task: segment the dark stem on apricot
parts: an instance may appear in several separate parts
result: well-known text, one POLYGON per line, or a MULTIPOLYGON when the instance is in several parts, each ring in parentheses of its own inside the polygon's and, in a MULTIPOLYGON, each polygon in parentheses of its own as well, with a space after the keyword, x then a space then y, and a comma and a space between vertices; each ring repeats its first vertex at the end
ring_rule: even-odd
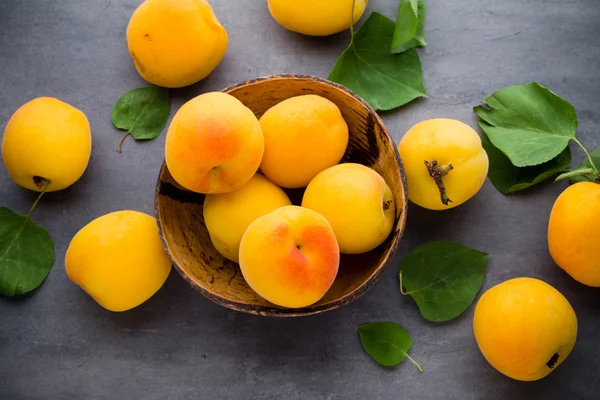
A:
POLYGON ((558 353, 555 353, 546 364, 550 369, 553 369, 558 361, 560 356, 559 355, 558 353))
POLYGON ((438 162, 435 160, 428 162, 426 159, 424 162, 429 174, 434 180, 439 190, 442 203, 447 206, 449 202, 453 202, 448 197, 446 193, 446 189, 442 179, 442 177, 447 175, 453 168, 452 164, 438 166, 438 162))
POLYGON ((117 150, 120 153, 122 153, 122 146, 125 140, 130 134, 130 132, 126 132, 122 138, 121 139, 118 145, 117 150))
POLYGON ((385 200, 383 203, 383 209, 384 211, 388 210, 392 206, 393 202, 392 200, 385 200))

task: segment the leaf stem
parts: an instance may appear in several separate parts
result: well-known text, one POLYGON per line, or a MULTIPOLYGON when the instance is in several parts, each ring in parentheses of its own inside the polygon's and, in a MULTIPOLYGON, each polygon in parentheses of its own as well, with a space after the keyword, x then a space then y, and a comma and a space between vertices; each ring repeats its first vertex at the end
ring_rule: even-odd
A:
POLYGON ((577 138, 573 138, 573 139, 581 148, 587 157, 592 167, 595 174, 600 178, 600 173, 593 161, 593 160, 591 156, 585 147, 577 138))
POLYGON ((31 215, 41 198, 46 191, 50 183, 50 180, 38 176, 34 176, 33 179, 34 184, 43 189, 39 194, 29 210, 23 223, 20 227, 15 237, 5 250, 4 254, 0 254, 0 264, 2 263, 9 251, 15 243, 16 239, 21 233, 27 224, 30 219, 31 215))
POLYGON ((130 133, 128 130, 121 139, 118 145, 117 150, 120 153, 122 153, 122 145, 127 137, 131 134, 130 133))
POLYGON ((402 271, 401 269, 399 273, 400 287, 400 291, 402 295, 406 295, 410 293, 404 291, 402 279, 402 271))
POLYGON ((416 366, 421 373, 425 372, 424 371, 420 365, 411 357, 410 356, 407 351, 406 351, 400 347, 393 343, 390 343, 388 342, 390 345, 398 350, 416 366))
POLYGON ((34 177, 34 181, 36 185, 42 188, 42 191, 41 191, 32 205, 27 215, 26 216, 26 220, 29 220, 30 216, 34 210, 41 198, 47 190, 50 184, 50 180, 45 178, 34 177))
POLYGON ((405 356, 418 368, 419 372, 423 373, 424 371, 422 367, 409 355, 405 351, 405 356))
POLYGON ((350 18, 350 24, 351 40, 352 42, 354 35, 354 31, 353 27, 354 23, 354 16, 355 0, 352 0, 352 4, 350 18))
POLYGON ((585 169, 581 169, 568 172, 562 174, 557 177, 554 182, 557 182, 574 177, 582 176, 586 177, 586 176, 591 174, 595 174, 597 172, 592 168, 587 168, 585 169))

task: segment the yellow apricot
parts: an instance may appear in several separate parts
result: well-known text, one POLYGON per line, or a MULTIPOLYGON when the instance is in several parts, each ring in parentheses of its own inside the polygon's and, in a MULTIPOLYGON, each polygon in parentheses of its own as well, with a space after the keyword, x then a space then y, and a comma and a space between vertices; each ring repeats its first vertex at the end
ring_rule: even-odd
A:
POLYGON ((592 287, 600 287, 600 232, 597 227, 600 222, 600 184, 589 182, 580 182, 572 185, 562 192, 555 202, 550 215, 548 231, 548 244, 551 255, 558 266, 564 270, 572 277, 579 282, 592 287))
POLYGON ((533 381, 545 377, 558 367, 568 356, 575 345, 578 326, 575 312, 565 297, 557 290, 550 285, 540 280, 531 278, 516 278, 501 283, 491 288, 482 295, 475 308, 473 324, 475 338, 484 357, 498 371, 511 378, 523 381, 533 381))
POLYGON ((63 189, 75 183, 82 175, 86 169, 90 158, 92 143, 91 131, 87 118, 80 110, 58 99, 50 97, 38 97, 22 105, 11 117, 6 126, 2 142, 2 157, 11 178, 19 185, 30 190, 41 191, 45 185, 39 184, 43 179, 51 181, 46 191, 55 191, 63 189))
POLYGON ((182 186, 192 191, 208 194, 225 193, 238 189, 247 183, 257 171, 262 159, 264 150, 264 139, 260 124, 252 111, 231 95, 219 92, 210 92, 198 96, 185 103, 174 116, 167 131, 165 149, 165 160, 172 177, 182 186))
MULTIPOLYGON (((269 10, 272 16, 277 22, 288 30, 307 35, 316 36, 324 36, 331 35, 350 28, 351 9, 352 0, 276 0, 268 0, 268 4, 269 10)), ((368 3, 368 0, 356 0, 352 16, 353 24, 357 22, 363 14, 368 3)))
POLYGON ((323 170, 339 163, 345 153, 348 142, 348 127, 338 107, 329 100, 317 95, 301 95, 284 100, 267 110, 260 119, 260 123, 265 139, 265 152, 260 168, 264 175, 280 186, 288 188, 298 188, 307 186, 311 179, 323 170))
POLYGON ((272 303, 283 307, 298 308, 310 305, 321 299, 330 288, 338 272, 340 255, 334 232, 325 218, 313 210, 292 205, 279 208, 258 218, 249 225, 241 240, 239 257, 242 274, 250 287, 259 295, 272 303))
POLYGON ((65 264, 67 274, 71 281, 79 286, 104 308, 116 312, 128 310, 142 304, 158 291, 170 273, 171 263, 161 243, 155 218, 137 211, 125 210, 110 213, 95 219, 82 228, 72 239, 66 253, 65 264))
POLYGON ((386 182, 376 171, 363 165, 354 163, 342 163, 327 169, 318 174, 309 184, 303 196, 302 206, 316 211, 325 217, 331 225, 334 231, 342 253, 351 254, 357 254, 367 252, 379 246, 389 235, 392 231, 395 219, 395 206, 392 192, 386 182))
POLYGON ((483 148, 480 137, 473 128, 457 120, 445 118, 439 118, 423 121, 415 125, 404 135, 398 146, 399 154, 405 168, 407 180, 409 200, 424 208, 435 210, 442 210, 452 208, 464 203, 475 195, 480 189, 485 181, 489 165, 489 160, 487 154, 483 148), (437 180, 433 177, 437 174, 437 180), (428 167, 425 162, 429 163, 428 167))
POLYGON ((204 220, 214 246, 223 256, 235 262, 239 262, 239 246, 243 235, 248 226, 257 218, 283 206, 291 205, 291 201, 283 190, 260 174, 256 174, 242 187, 232 192, 221 194, 210 194, 206 196, 203 207, 204 220))
POLYGON ((171 88, 187 86, 202 80, 214 70, 225 55, 228 44, 228 34, 215 15, 207 0, 145 0, 134 12, 127 27, 126 36, 129 52, 140 75, 147 81, 156 85, 171 88))

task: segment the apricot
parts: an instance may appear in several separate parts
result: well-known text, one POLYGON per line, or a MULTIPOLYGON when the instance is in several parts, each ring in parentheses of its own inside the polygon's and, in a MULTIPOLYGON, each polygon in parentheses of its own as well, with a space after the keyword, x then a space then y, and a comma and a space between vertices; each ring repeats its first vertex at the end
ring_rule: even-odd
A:
POLYGON ((482 295, 475 308, 473 326, 476 341, 485 359, 496 369, 503 374, 516 380, 525 381, 539 380, 552 372, 567 358, 575 345, 578 326, 575 312, 565 297, 552 286, 540 280, 531 278, 516 278, 501 283, 491 288, 482 295))
POLYGON ((108 310, 118 312, 129 310, 143 303, 156 293, 164 283, 171 271, 171 263, 161 243, 155 218, 141 212, 125 210, 110 213, 95 219, 79 230, 70 243, 65 256, 65 265, 67 274, 70 280, 79 286, 99 304, 108 310))
POLYGON ((260 119, 261 125, 265 139, 265 150, 260 169, 269 179, 280 186, 288 188, 298 188, 305 187, 319 172, 340 162, 346 150, 348 143, 348 127, 338 107, 329 100, 317 95, 301 95, 284 100, 267 110, 260 119))
POLYGON ((550 215, 548 230, 548 243, 551 256, 558 266, 579 282, 588 286, 600 287, 600 232, 597 225, 600 221, 600 185, 592 182, 579 182, 565 189, 555 202, 550 215))
POLYGON ((284 307, 297 308, 308 306, 320 300, 330 288, 338 272, 340 256, 339 249, 334 233, 330 225, 324 217, 312 210, 296 206, 284 206, 258 218, 249 225, 241 240, 239 257, 242 274, 250 287, 259 295, 271 303, 284 307))
POLYGON ((393 195, 385 180, 374 170, 363 165, 354 163, 343 163, 329 168, 318 174, 309 184, 303 196, 302 206, 316 211, 325 217, 331 225, 334 231, 342 253, 351 254, 357 254, 367 252, 379 246, 391 233, 395 220, 395 207, 393 195))
POLYGON ((352 0, 297 0, 293 1, 287 0, 268 0, 268 4, 269 10, 273 18, 282 26, 291 31, 307 35, 316 36, 325 36, 334 34, 345 30, 350 27, 350 20, 352 16, 352 24, 356 23, 363 14, 368 3, 368 0, 355 0, 354 9, 351 16, 351 10, 352 0))
POLYGON ((126 36, 129 51, 138 73, 147 81, 158 86, 174 88, 190 85, 203 79, 213 71, 224 57, 228 44, 228 34, 215 15, 207 0, 145 0, 134 12, 127 27, 126 36))
POLYGON ((35 191, 41 191, 47 186, 46 192, 56 191, 69 187, 81 177, 86 169, 91 155, 92 139, 89 123, 84 113, 78 109, 58 99, 50 97, 38 97, 22 105, 11 117, 7 123, 2 141, 2 158, 10 176, 14 182, 23 187, 35 191))
POLYGON ((242 236, 247 228, 255 219, 280 207, 292 204, 286 193, 279 187, 260 174, 256 174, 242 187, 232 192, 221 194, 211 194, 206 196, 203 207, 204 220, 214 246, 223 256, 237 263, 239 262, 239 248, 242 236))
POLYGON ((191 191, 208 194, 225 193, 238 189, 248 182, 257 171, 262 159, 264 150, 264 139, 260 124, 252 111, 231 95, 219 92, 210 92, 198 96, 185 103, 174 116, 167 131, 165 149, 165 160, 172 177, 182 186, 191 191))
POLYGON ((490 163, 487 154, 483 148, 480 137, 473 128, 457 120, 445 118, 438 118, 423 121, 413 126, 404 136, 401 140, 398 147, 399 154, 405 168, 408 187, 408 196, 410 201, 424 208, 435 210, 442 210, 452 208, 464 203, 475 195, 480 189, 485 181, 490 163))

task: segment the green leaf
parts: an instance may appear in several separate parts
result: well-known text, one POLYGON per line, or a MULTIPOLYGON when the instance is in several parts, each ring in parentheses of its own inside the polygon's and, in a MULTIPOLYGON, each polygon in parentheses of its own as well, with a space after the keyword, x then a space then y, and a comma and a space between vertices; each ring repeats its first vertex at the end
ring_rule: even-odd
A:
POLYGON ((405 257, 401 263, 400 280, 400 289, 403 294, 412 296, 424 318, 436 322, 450 320, 459 316, 470 306, 483 284, 488 254, 467 247, 459 243, 438 241, 427 243, 418 247, 405 257))
POLYGON ((394 22, 381 14, 373 12, 357 32, 353 36, 349 46, 338 59, 328 78, 330 80, 342 84, 360 96, 376 110, 389 110, 403 105, 419 97, 427 97, 423 82, 423 78, 420 60, 416 50, 412 49, 397 55, 389 53, 394 29, 394 22))
POLYGON ((391 53, 401 53, 412 48, 421 47, 426 45, 423 34, 425 16, 426 8, 424 0, 400 0, 399 8, 391 48, 391 53))
POLYGON ((373 323, 363 324, 359 327, 358 331, 362 345, 365 350, 375 361, 384 366, 390 367, 398 364, 406 357, 417 366, 420 372, 424 371, 407 353, 413 343, 408 332, 401 326, 393 322, 378 322, 373 323))
POLYGON ((495 93, 484 101, 484 105, 474 107, 474 111, 479 118, 479 124, 489 137, 490 141, 510 159, 513 165, 520 167, 538 165, 551 160, 560 154, 568 145, 570 140, 575 138, 577 123, 576 111, 572 105, 546 88, 534 82, 516 86, 508 86, 495 93))
POLYGON ((45 229, 31 221, 28 216, 20 215, 5 207, 0 207, 0 293, 9 296, 24 294, 37 288, 44 280, 52 268, 54 261, 54 245, 48 233, 45 229))
POLYGON ((153 86, 148 86, 131 90, 118 99, 112 111, 112 122, 116 128, 127 131, 119 146, 119 151, 124 139, 129 135, 138 140, 149 140, 158 137, 166 125, 170 114, 170 98, 168 88, 153 86))
POLYGON ((571 164, 571 153, 569 147, 565 148, 557 157, 545 163, 536 166, 524 167, 515 167, 507 157, 491 143, 485 134, 481 138, 483 146, 488 155, 489 161, 489 167, 488 176, 493 185, 501 192, 506 195, 536 185, 569 168, 571 164))
MULTIPOLYGON (((594 181, 599 178, 593 172, 590 174, 577 176, 570 178, 570 182, 574 183, 586 181, 594 181)), ((590 155, 596 167, 600 167, 600 147, 598 147, 590 153, 590 155)), ((577 168, 576 171, 588 170, 592 168, 592 164, 590 162, 588 158, 584 158, 584 159, 577 168)))

